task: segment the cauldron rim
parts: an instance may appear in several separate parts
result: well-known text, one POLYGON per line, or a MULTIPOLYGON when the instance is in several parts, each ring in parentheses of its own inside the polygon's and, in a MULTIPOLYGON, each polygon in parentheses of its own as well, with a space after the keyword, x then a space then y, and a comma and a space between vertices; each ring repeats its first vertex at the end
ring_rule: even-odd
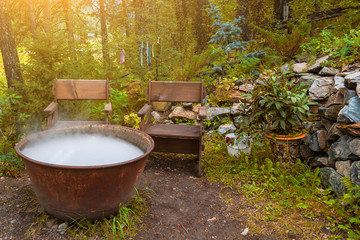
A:
POLYGON ((23 159, 36 164, 42 165, 48 167, 52 167, 61 169, 84 170, 104 168, 110 168, 135 162, 149 155, 153 150, 155 146, 154 141, 151 136, 144 132, 136 129, 118 125, 100 124, 83 124, 81 125, 74 125, 74 126, 49 129, 28 135, 17 143, 14 148, 16 153, 23 159), (90 128, 93 126, 102 127, 106 127, 121 128, 128 129, 137 133, 144 136, 150 140, 150 148, 140 156, 129 160, 116 163, 100 165, 82 166, 63 165, 59 164, 48 163, 30 158, 22 153, 19 146, 24 146, 28 142, 42 136, 46 136, 46 135, 55 131, 59 131, 69 129, 78 129, 79 127, 84 128, 88 127, 90 128))

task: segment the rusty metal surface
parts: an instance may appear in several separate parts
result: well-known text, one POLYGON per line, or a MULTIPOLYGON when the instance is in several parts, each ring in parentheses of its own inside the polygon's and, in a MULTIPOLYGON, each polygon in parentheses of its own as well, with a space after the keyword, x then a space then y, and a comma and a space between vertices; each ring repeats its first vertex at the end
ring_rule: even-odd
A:
POLYGON ((85 126, 76 126, 67 128, 50 130, 31 135, 25 138, 16 145, 15 150, 19 156, 23 158, 25 166, 29 174, 32 184, 34 190, 42 207, 50 214, 60 219, 67 220, 84 217, 93 220, 108 216, 117 212, 120 203, 125 203, 131 200, 134 193, 134 189, 144 169, 148 156, 154 148, 154 143, 150 136, 140 131, 120 126, 106 125, 87 125, 85 126), (40 162, 25 156, 21 153, 21 149, 28 143, 46 136, 65 132, 70 134, 79 132, 86 133, 100 133, 120 137, 128 141, 133 143, 145 151, 144 155, 138 158, 117 164, 83 167, 78 167, 57 165, 40 162))

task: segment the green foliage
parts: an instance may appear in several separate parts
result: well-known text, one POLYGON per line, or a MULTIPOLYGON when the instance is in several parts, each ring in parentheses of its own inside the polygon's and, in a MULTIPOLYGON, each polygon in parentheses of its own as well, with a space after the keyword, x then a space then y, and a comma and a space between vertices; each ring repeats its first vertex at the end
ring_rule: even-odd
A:
POLYGON ((18 177, 22 173, 23 167, 24 167, 21 159, 15 155, 14 154, 13 152, 8 152, 8 153, 0 155, 0 176, 5 175, 14 177, 18 177))
POLYGON ((302 122, 307 120, 307 118, 310 114, 309 109, 309 105, 316 104, 309 101, 309 97, 307 94, 306 86, 294 84, 294 81, 289 81, 286 76, 277 75, 269 71, 267 76, 265 76, 261 79, 262 83, 255 86, 254 90, 250 93, 244 94, 250 102, 251 112, 249 115, 249 121, 254 124, 256 123, 261 125, 266 130, 274 130, 279 134, 293 134, 295 130, 302 126, 302 122))
POLYGON ((356 61, 360 58, 360 30, 356 29, 352 29, 347 33, 341 35, 335 34, 335 32, 325 28, 317 38, 314 38, 308 43, 303 44, 302 46, 304 54, 319 55, 330 55, 332 60, 328 61, 330 65, 339 67, 343 64, 350 64, 356 61))
MULTIPOLYGON (((327 227, 328 222, 320 220, 327 217, 332 218, 331 222, 335 222, 342 223, 342 215, 334 211, 342 208, 341 204, 335 204, 337 200, 331 195, 329 191, 323 191, 318 168, 313 169, 299 160, 294 163, 283 164, 273 159, 268 140, 263 138, 263 146, 253 146, 250 155, 242 155, 238 157, 233 157, 227 154, 226 149, 222 136, 214 135, 205 138, 206 147, 203 159, 203 168, 207 178, 211 182, 222 182, 233 198, 237 197, 233 195, 246 196, 246 201, 242 197, 237 199, 242 202, 233 202, 228 205, 233 213, 239 210, 239 216, 248 216, 246 225, 252 227, 253 232, 260 231, 264 231, 256 228, 258 220, 266 223, 273 222, 271 226, 282 226, 279 232, 283 232, 287 229, 295 232, 302 226, 298 233, 308 237, 318 237, 321 232, 321 228, 327 227), (334 202, 331 206, 325 203, 325 201, 334 202)), ((339 228, 335 228, 337 232, 328 237, 336 237, 339 232, 339 228)), ((226 201, 230 197, 224 196, 226 201)))
POLYGON ((290 21, 289 24, 288 29, 274 29, 268 30, 257 27, 259 31, 265 39, 266 45, 275 50, 278 56, 281 56, 284 60, 288 60, 292 59, 295 55, 299 53, 301 49, 301 44, 307 41, 310 34, 310 29, 311 25, 308 23, 303 23, 298 25, 292 24, 290 21))

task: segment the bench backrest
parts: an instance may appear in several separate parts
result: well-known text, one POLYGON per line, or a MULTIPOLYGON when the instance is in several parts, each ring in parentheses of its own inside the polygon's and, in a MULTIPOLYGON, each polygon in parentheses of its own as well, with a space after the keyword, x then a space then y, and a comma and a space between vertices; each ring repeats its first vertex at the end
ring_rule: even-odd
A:
POLYGON ((55 79, 53 91, 55 97, 55 101, 58 100, 71 100, 75 99, 82 100, 109 100, 110 90, 109 80, 96 80, 74 79, 55 79))
POLYGON ((148 96, 149 102, 155 101, 166 102, 187 102, 202 103, 206 95, 204 86, 203 82, 190 82, 168 81, 149 81, 148 90, 148 96))

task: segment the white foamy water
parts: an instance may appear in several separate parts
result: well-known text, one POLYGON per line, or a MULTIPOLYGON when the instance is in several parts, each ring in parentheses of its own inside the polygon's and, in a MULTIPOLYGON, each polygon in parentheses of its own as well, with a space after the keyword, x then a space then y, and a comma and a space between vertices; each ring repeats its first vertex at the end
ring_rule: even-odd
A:
POLYGON ((47 163, 71 166, 91 166, 113 164, 122 162, 136 158, 144 154, 144 152, 138 147, 122 139, 98 134, 74 134, 72 135, 62 135, 54 137, 45 138, 27 145, 20 151, 26 156, 35 160, 47 163))

